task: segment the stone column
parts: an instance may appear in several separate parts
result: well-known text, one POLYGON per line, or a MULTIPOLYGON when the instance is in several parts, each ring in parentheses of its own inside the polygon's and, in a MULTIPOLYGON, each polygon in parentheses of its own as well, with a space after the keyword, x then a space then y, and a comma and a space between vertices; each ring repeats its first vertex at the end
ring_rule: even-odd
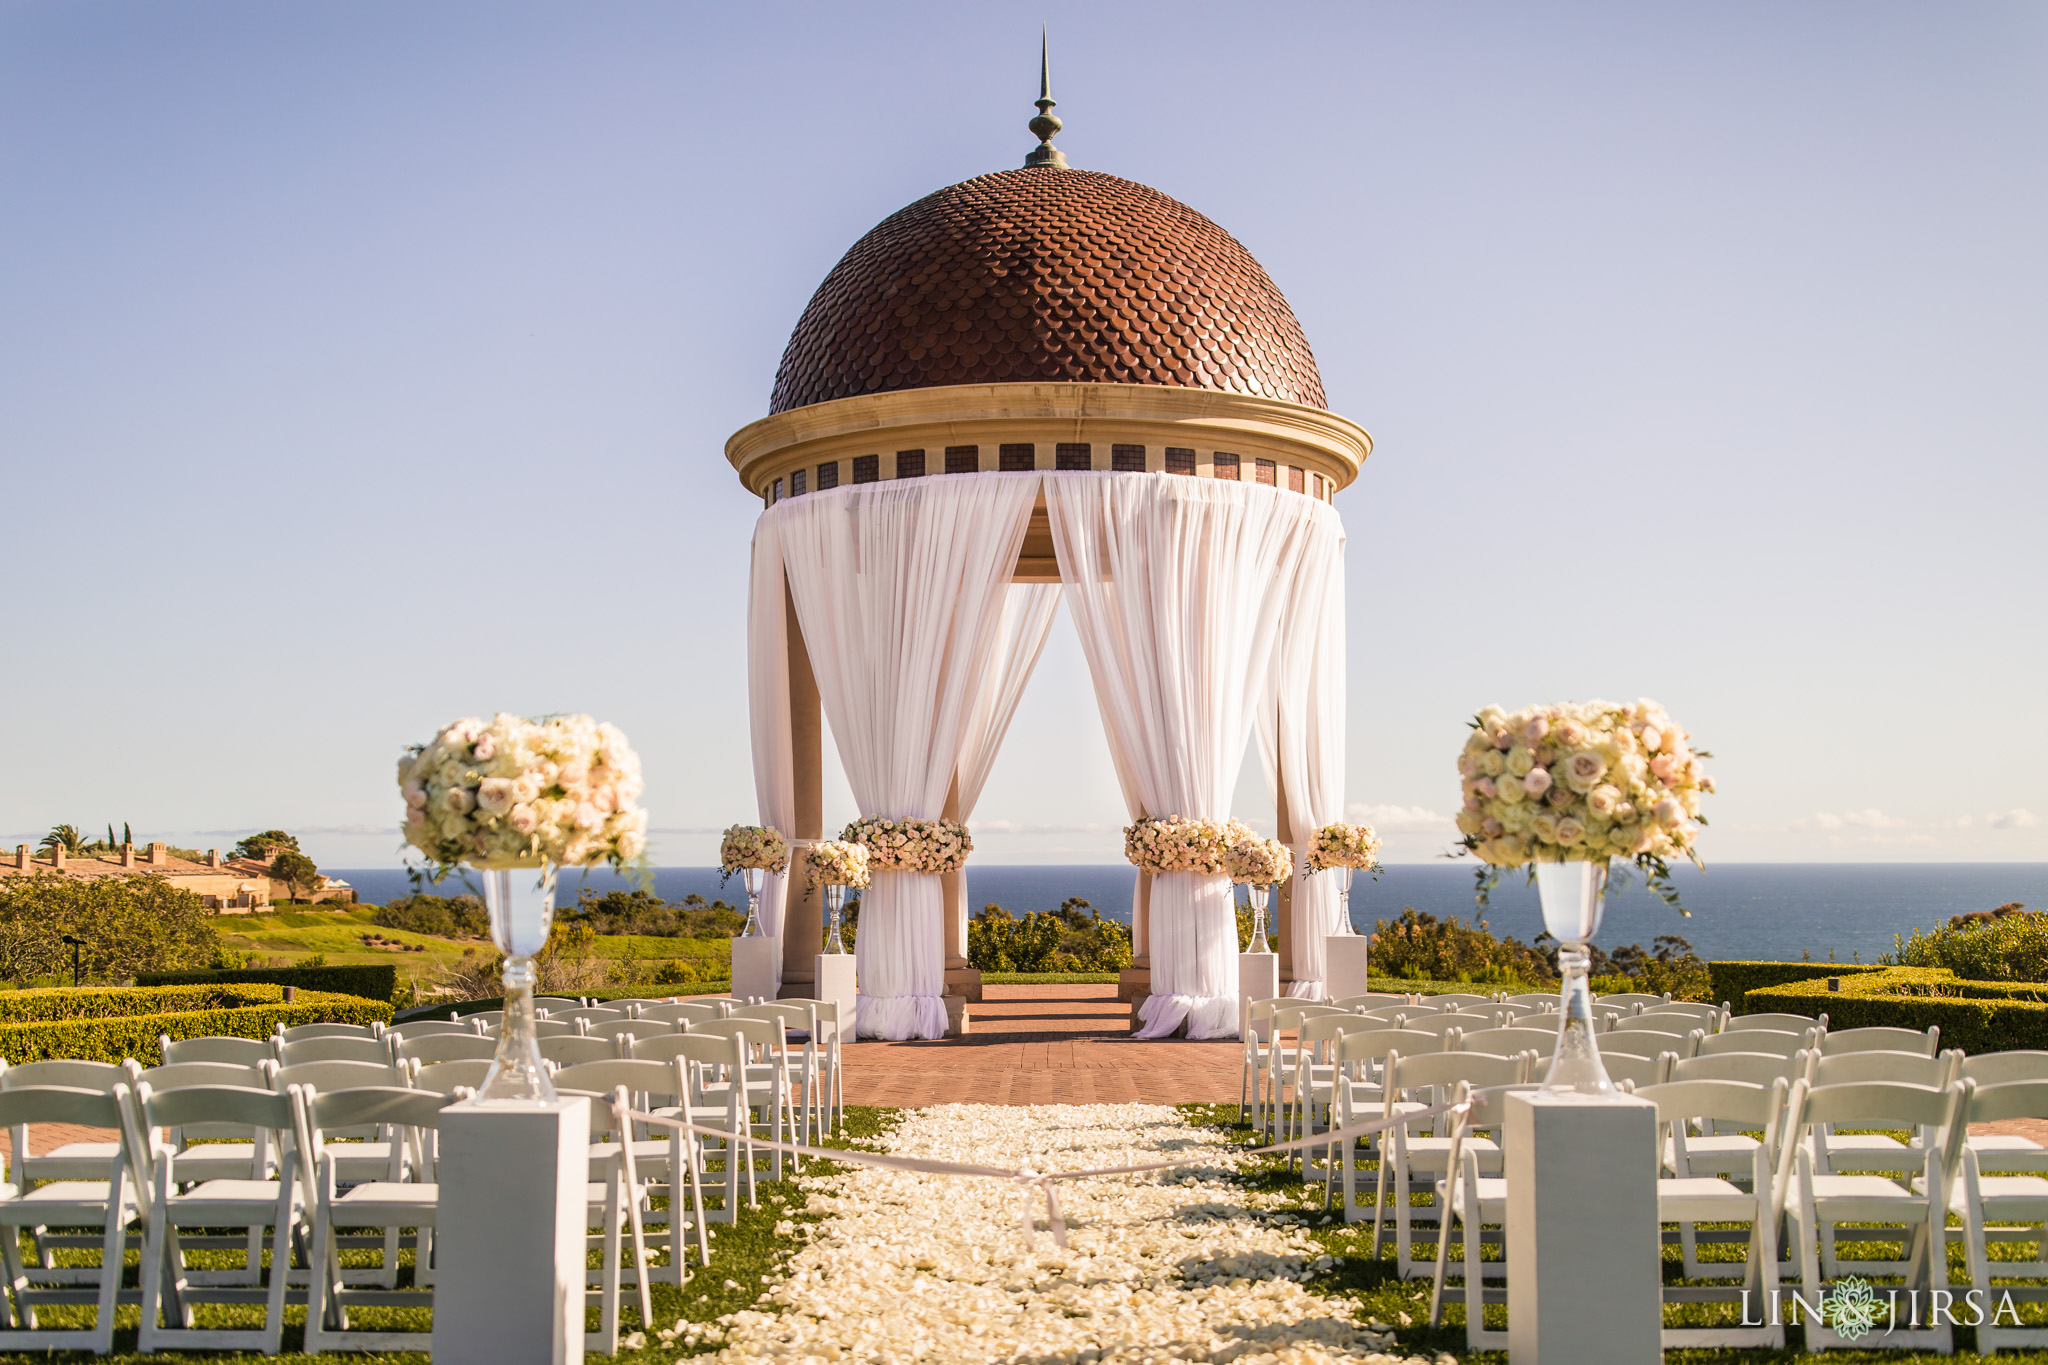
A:
MULTIPOLYGON (((794 788, 795 828, 790 835, 796 840, 822 839, 822 712, 815 676, 791 596, 785 580, 785 612, 794 788)), ((815 959, 823 940, 823 915, 820 893, 806 888, 798 857, 793 856, 781 931, 784 958, 782 996, 811 998, 815 984, 815 959)))
POLYGON ((1149 900, 1152 878, 1150 873, 1139 871, 1136 878, 1132 907, 1132 925, 1134 945, 1134 965, 1119 972, 1117 1000, 1135 1004, 1140 1003, 1150 995, 1149 930, 1149 900))
MULTIPOLYGON (((1296 942, 1291 912, 1295 886, 1295 873, 1291 872, 1289 878, 1277 885, 1272 899, 1278 938, 1279 995, 1287 994, 1289 985, 1296 980, 1295 965, 1296 942)), ((1281 843, 1292 845, 1296 838, 1294 822, 1287 798, 1285 784, 1284 780, 1276 782, 1276 837, 1281 843)), ((1277 777, 1284 778, 1284 774, 1276 773, 1277 777)))
MULTIPOLYGON (((971 967, 966 956, 964 923, 968 912, 966 874, 964 869, 941 876, 944 901, 944 966, 945 994, 961 996, 966 1002, 977 1003, 983 999, 981 971, 971 967)), ((961 818, 957 771, 948 790, 942 814, 945 819, 957 821, 961 818)))

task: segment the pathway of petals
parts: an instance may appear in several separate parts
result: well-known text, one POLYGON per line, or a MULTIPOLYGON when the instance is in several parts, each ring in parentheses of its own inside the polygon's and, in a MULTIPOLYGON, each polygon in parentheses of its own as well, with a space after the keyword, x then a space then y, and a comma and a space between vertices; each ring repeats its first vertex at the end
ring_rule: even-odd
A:
POLYGON ((1231 1179, 1246 1158, 1218 1132, 1192 1126, 1174 1109, 1150 1104, 1011 1106, 951 1104, 909 1112, 883 1143, 894 1154, 1039 1171, 1116 1167, 1185 1156, 1197 1165, 1168 1173, 1093 1178, 1060 1186, 1070 1241, 1062 1251, 1044 1230, 1043 1200, 1034 1205, 1039 1231, 1027 1249, 1022 1226, 1023 1189, 996 1181, 856 1168, 842 1175, 804 1178, 810 1212, 822 1218, 790 1229, 804 1243, 758 1307, 723 1318, 720 1359, 1158 1363, 1185 1361, 1319 1365, 1323 1362, 1428 1365, 1356 1320, 1352 1305, 1311 1292, 1303 1282, 1329 1263, 1277 1196, 1246 1192, 1231 1179))

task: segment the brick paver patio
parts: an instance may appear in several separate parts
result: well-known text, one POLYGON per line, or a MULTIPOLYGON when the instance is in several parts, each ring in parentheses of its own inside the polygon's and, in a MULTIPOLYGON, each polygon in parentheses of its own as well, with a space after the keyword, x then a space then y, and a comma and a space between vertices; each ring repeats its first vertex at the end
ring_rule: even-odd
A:
POLYGON ((1113 985, 988 985, 983 1003, 969 1007, 970 1029, 966 1037, 926 1042, 857 1042, 844 1048, 848 1103, 911 1107, 954 1102, 1002 1104, 1235 1102, 1240 1086, 1241 1048, 1236 1040, 1193 1042, 1184 1040, 1134 1041, 1130 1036, 1130 1006, 1115 1000, 1113 985))

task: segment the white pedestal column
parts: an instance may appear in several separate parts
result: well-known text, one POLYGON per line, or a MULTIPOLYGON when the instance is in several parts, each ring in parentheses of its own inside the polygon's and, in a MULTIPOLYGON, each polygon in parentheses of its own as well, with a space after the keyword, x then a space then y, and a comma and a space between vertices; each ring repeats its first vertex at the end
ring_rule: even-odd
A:
POLYGON ((741 937, 732 939, 732 996, 742 1002, 756 997, 773 1002, 778 996, 778 970, 781 959, 781 938, 774 936, 761 936, 751 938, 741 937))
POLYGON ((1654 1103, 1624 1095, 1608 1102, 1535 1093, 1509 1095, 1506 1101, 1507 1267, 1510 1365, 1655 1365, 1661 1358, 1661 1253, 1656 1192, 1659 1162, 1654 1103))
POLYGON ((1365 935, 1346 934, 1325 936, 1325 974, 1328 997, 1333 1000, 1364 994, 1370 989, 1368 982, 1368 951, 1370 939, 1365 935))
POLYGON ((553 1106, 456 1104, 441 1112, 436 1281, 433 1298, 432 1355, 438 1365, 580 1365, 584 1355, 586 1213, 590 1100, 569 1096, 553 1106))
MULTIPOLYGON (((1245 953, 1239 955, 1240 1018, 1243 1017, 1244 1005, 1246 1001, 1275 999, 1279 994, 1279 959, 1276 953, 1245 953)), ((1270 1041, 1270 1021, 1262 1021, 1254 1027, 1260 1043, 1270 1041)))
POLYGON ((849 954, 820 954, 815 957, 815 998, 821 1001, 836 1001, 839 1005, 842 1024, 850 1039, 854 1015, 856 991, 855 955, 849 954))

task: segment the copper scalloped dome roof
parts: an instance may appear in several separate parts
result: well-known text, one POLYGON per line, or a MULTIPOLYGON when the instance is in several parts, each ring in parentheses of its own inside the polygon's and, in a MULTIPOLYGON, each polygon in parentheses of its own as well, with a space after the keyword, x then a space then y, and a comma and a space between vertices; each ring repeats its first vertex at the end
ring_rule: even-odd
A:
POLYGON ((775 380, 771 413, 864 394, 949 385, 1015 382, 1082 382, 1177 386, 1262 396, 1320 408, 1327 403, 1310 347, 1289 304, 1249 251, 1210 219, 1154 189, 1107 174, 1062 168, 1026 168, 979 176, 931 194, 890 216, 855 244, 823 281, 791 336, 775 380))

